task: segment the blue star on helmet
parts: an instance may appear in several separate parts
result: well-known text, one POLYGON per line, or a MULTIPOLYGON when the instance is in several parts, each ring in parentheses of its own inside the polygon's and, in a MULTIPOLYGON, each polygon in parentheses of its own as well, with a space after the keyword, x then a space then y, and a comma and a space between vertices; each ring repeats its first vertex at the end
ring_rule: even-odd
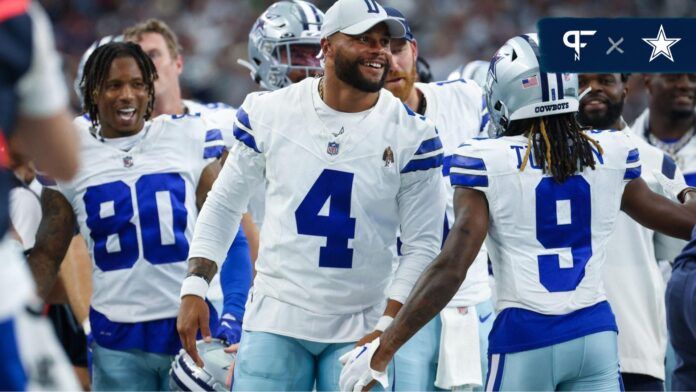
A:
POLYGON ((491 74, 495 82, 497 82, 497 77, 496 68, 497 64, 503 57, 502 55, 497 52, 496 53, 491 60, 490 63, 488 72, 491 74))

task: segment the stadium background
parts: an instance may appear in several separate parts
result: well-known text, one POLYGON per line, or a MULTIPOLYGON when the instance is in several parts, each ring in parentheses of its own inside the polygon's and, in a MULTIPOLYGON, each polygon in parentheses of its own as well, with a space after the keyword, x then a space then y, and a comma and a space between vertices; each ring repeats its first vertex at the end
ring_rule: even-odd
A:
MULTIPOLYGON (((181 81, 183 96, 207 102, 219 101, 238 106, 246 94, 259 88, 250 78, 247 70, 235 62, 239 58, 247 58, 247 35, 254 21, 274 0, 41 0, 53 23, 58 47, 64 55, 66 79, 72 83, 81 56, 94 40, 103 36, 119 34, 123 28, 151 17, 157 17, 168 23, 178 35, 183 51, 185 65, 181 81)), ((535 30, 536 20, 546 16, 599 17, 620 17, 624 16, 651 17, 696 17, 696 0, 525 0, 384 0, 380 3, 398 8, 407 16, 419 44, 420 53, 430 64, 435 80, 445 79, 450 71, 467 62, 479 59, 488 60, 499 46, 512 36, 535 30)), ((648 104, 640 75, 631 78, 624 114, 625 118, 630 124, 648 104)), ((309 0, 325 11, 334 0, 309 0)), ((73 92, 72 104, 75 110, 79 112, 79 105, 73 92)))

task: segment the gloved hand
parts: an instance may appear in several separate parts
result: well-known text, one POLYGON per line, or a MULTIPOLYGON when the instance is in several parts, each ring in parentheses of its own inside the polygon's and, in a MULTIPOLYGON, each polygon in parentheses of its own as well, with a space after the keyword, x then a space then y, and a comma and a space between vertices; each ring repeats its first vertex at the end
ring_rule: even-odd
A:
POLYGON ((340 357, 339 360, 343 366, 339 380, 339 389, 342 391, 360 391, 374 381, 380 382, 384 389, 388 389, 389 383, 388 376, 386 371, 379 371, 375 370, 370 367, 371 360, 380 343, 380 339, 378 338, 369 343, 355 348, 349 352, 340 357))
POLYGON ((213 337, 220 339, 226 342, 227 345, 232 345, 237 343, 240 341, 242 330, 242 323, 235 316, 230 313, 225 313, 220 319, 219 324, 214 333, 213 337))

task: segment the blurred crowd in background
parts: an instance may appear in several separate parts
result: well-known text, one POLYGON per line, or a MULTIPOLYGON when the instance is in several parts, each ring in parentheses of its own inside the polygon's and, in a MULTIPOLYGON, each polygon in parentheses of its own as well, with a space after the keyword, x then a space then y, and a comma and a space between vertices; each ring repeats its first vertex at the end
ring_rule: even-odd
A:
MULTIPOLYGON (((274 0, 41 0, 53 23, 58 47, 65 57, 65 69, 67 80, 73 80, 80 57, 93 41, 104 36, 120 34, 123 28, 151 17, 163 19, 175 30, 182 45, 185 65, 181 80, 184 96, 206 102, 224 102, 237 107, 248 92, 258 89, 246 69, 237 64, 237 58, 247 58, 247 39, 250 28, 256 19, 274 0)), ((489 60, 496 49, 512 36, 536 30, 536 22, 542 17, 624 17, 628 16, 651 17, 696 17, 696 0, 524 0, 384 0, 383 4, 398 8, 407 16, 419 44, 420 53, 430 64, 435 80, 445 79, 452 69, 473 60, 489 60)), ((634 75, 629 85, 630 91, 623 114, 629 123, 638 116, 647 103, 640 75, 634 75)), ((332 4, 334 0, 311 0, 324 11, 332 4)), ((76 111, 81 111, 73 92, 73 105, 76 111)))

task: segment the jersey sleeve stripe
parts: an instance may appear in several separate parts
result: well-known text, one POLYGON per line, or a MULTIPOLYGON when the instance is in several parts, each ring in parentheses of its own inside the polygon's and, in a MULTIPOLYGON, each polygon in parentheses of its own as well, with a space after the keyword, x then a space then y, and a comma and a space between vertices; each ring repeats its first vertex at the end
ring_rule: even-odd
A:
POLYGON ((442 175, 445 177, 449 176, 450 173, 451 163, 453 157, 452 155, 448 155, 443 158, 442 175))
POLYGON ((244 130, 240 128, 235 124, 233 128, 233 133, 236 139, 243 143, 248 147, 252 149, 258 153, 261 153, 257 146, 255 139, 251 134, 244 130))
POLYGON ((418 149, 414 155, 422 155, 426 154, 431 153, 437 150, 442 149, 442 144, 440 138, 437 136, 433 137, 433 138, 423 141, 418 149))
POLYGON ((628 164, 637 162, 639 159, 639 153, 638 149, 633 149, 629 151, 628 156, 626 162, 628 164))
POLYGON ((675 178, 676 169, 676 165, 674 161, 669 155, 665 154, 664 153, 661 169, 662 174, 671 179, 675 178))
POLYGON ((216 146, 206 147, 205 146, 203 153, 203 158, 205 159, 214 158, 218 158, 222 155, 225 148, 221 145, 216 146))
POLYGON ((415 171, 426 170, 441 167, 444 158, 444 154, 442 152, 436 155, 421 159, 414 159, 409 162, 401 171, 402 174, 415 171))
POLYGON ((249 118, 247 113, 244 109, 240 107, 237 111, 236 114, 236 118, 238 122, 250 131, 252 131, 253 130, 250 124, 249 118))
POLYGON ((627 168, 624 175, 624 180, 632 180, 641 176, 641 166, 638 166, 636 167, 627 168))
POLYGON ((220 129, 213 129, 206 131, 205 142, 209 142, 214 141, 223 140, 222 134, 220 129))
POLYGON ((459 155, 454 155, 451 162, 451 166, 466 169, 472 170, 485 171, 486 169, 485 163, 483 159, 479 158, 465 156, 459 155))
POLYGON ((488 177, 485 175, 477 175, 457 173, 452 172, 450 175, 450 181, 452 186, 475 187, 488 187, 488 177))

